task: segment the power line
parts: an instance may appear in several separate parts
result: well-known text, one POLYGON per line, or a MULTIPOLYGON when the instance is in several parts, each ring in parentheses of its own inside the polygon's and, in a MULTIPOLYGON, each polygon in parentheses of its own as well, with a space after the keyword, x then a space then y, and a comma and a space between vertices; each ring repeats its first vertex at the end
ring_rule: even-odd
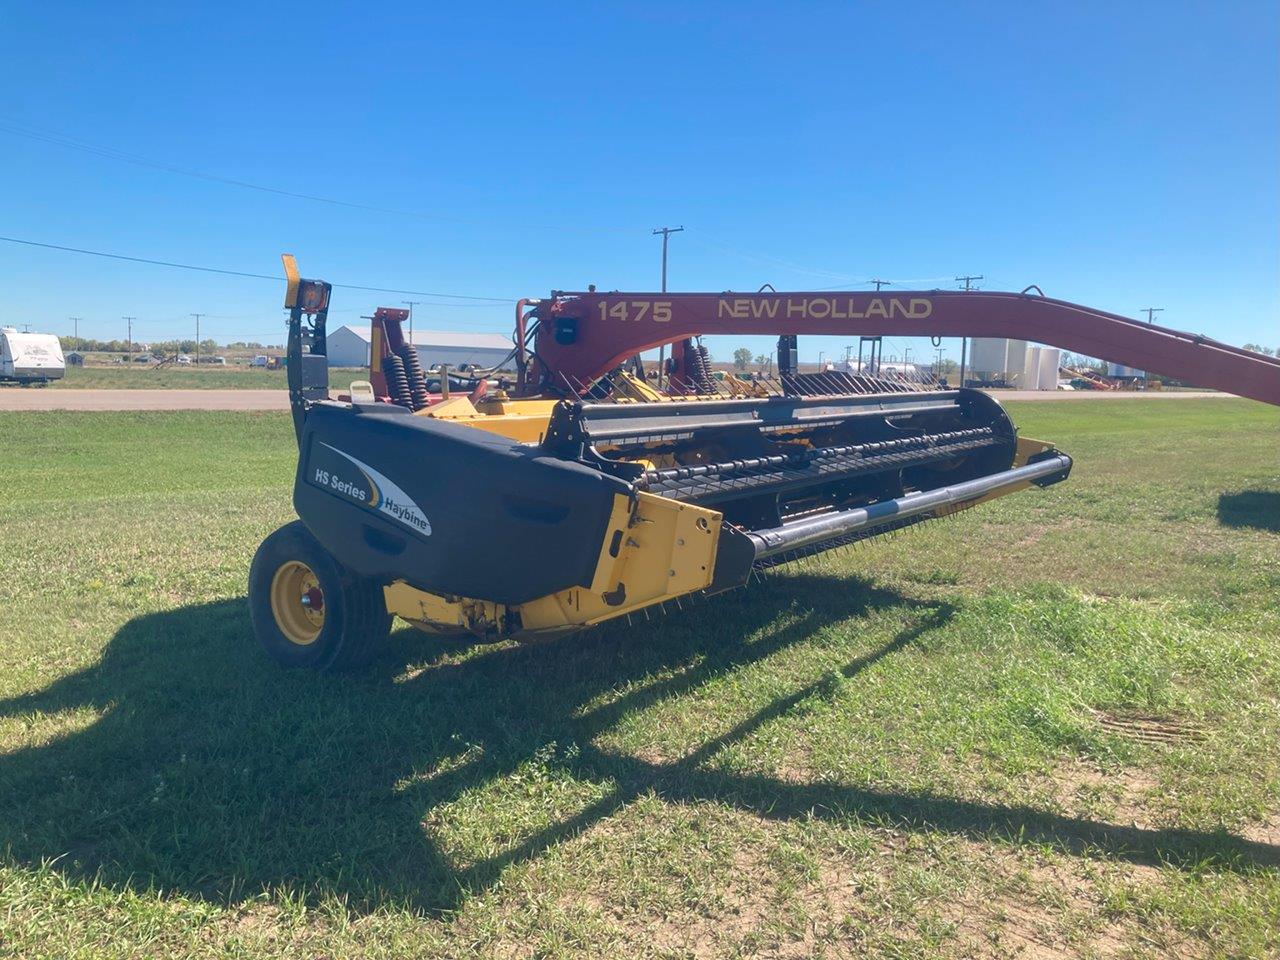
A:
MULTIPOLYGON (((924 283, 935 283, 948 280, 946 276, 937 277, 902 279, 896 281, 880 280, 872 280, 862 281, 862 283, 869 284, 879 283, 885 285, 894 285, 904 288, 911 284, 924 283)), ((838 286, 815 288, 815 291, 839 291, 846 290, 850 284, 843 284, 838 286)))
MULTIPOLYGON (((445 223, 493 226, 494 222, 432 214, 352 201, 282 189, 235 178, 203 172, 92 143, 50 131, 43 131, 7 118, 0 118, 0 131, 13 135, 120 162, 128 163, 172 174, 288 198, 359 210, 445 223)), ((517 218, 501 224, 505 230, 511 228, 571 232, 629 232, 634 228, 618 226, 576 226, 562 223, 556 224, 530 223, 517 218)))
POLYGON ((1146 312, 1149 324, 1153 324, 1154 314, 1158 312, 1164 312, 1164 308, 1148 307, 1139 312, 1146 312))
POLYGON ((693 242, 750 261, 771 264, 793 272, 827 279, 840 280, 845 283, 856 282, 855 278, 832 272, 812 269, 786 260, 762 254, 753 253, 735 248, 695 228, 692 238, 693 242))
MULTIPOLYGON (((224 275, 281 282, 281 277, 124 255, 10 237, 0 236, 0 241, 29 246, 123 261, 224 275)), ((513 303, 518 298, 506 298, 471 295, 466 295, 388 288, 354 284, 332 283, 332 287, 364 291, 425 296, 505 304, 513 303)), ((453 306, 456 304, 439 304, 453 306)))

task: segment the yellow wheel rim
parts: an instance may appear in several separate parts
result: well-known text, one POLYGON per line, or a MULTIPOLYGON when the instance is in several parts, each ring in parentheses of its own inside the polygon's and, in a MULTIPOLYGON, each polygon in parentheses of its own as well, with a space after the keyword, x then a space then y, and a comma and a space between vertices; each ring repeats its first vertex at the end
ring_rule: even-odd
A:
POLYGON ((325 615, 323 592, 319 589, 318 579, 310 567, 299 561, 289 561, 280 566, 273 577, 270 590, 272 612, 277 625, 285 637, 292 643, 304 646, 314 643, 323 628, 325 615))

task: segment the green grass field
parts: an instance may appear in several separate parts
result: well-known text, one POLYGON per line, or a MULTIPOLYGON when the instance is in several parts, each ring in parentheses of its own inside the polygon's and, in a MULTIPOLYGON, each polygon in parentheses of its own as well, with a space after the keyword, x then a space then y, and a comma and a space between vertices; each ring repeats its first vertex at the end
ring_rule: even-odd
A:
MULTIPOLYGON (((181 367, 173 365, 144 367, 139 365, 132 368, 107 366, 69 367, 64 378, 51 382, 46 389, 287 389, 286 371, 240 366, 212 367, 181 367)), ((330 371, 330 388, 346 390, 353 379, 367 379, 367 372, 362 369, 335 368, 330 371)))
POLYGON ((1025 434, 1052 439, 1077 458, 1071 481, 774 574, 753 588, 666 616, 530 647, 444 645, 402 628, 366 674, 333 677, 280 672, 259 654, 250 635, 243 588, 257 541, 288 517, 294 440, 284 414, 0 414, 6 496, 0 501, 0 957, 384 957, 469 956, 1276 957, 1280 940, 1280 412, 1245 401, 1134 402, 1008 405, 1025 434))

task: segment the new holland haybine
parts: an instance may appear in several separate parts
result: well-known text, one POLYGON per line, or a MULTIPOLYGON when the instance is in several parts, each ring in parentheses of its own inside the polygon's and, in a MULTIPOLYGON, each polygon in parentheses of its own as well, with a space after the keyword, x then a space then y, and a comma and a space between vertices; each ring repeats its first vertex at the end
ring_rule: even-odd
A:
POLYGON ((481 374, 460 394, 443 375, 434 394, 400 328, 405 312, 380 308, 373 321, 369 380, 336 400, 329 396, 326 340, 330 285, 301 278, 287 256, 288 384, 300 454, 293 499, 299 519, 268 536, 254 557, 248 589, 255 632, 271 656, 286 665, 333 668, 359 663, 389 631, 393 614, 430 633, 491 639, 552 637, 654 607, 740 587, 759 569, 962 511, 999 496, 1066 480, 1072 459, 1050 443, 1020 436, 999 403, 983 391, 914 384, 868 373, 800 373, 795 338, 802 334, 1007 337, 1033 340, 1280 404, 1280 361, 1209 340, 1044 297, 1037 292, 768 293, 742 294, 562 293, 518 302, 511 360, 515 380, 501 388, 481 374), (706 334, 778 334, 778 377, 770 382, 716 376, 696 338, 706 334), (639 355, 662 345, 672 354, 656 382, 646 376, 639 355))

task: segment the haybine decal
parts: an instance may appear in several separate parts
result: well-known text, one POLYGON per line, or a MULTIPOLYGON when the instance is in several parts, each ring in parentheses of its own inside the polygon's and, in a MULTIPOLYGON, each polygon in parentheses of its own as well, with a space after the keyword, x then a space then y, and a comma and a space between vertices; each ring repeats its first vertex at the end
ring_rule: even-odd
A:
POLYGON ((429 520, 415 502, 400 488, 381 473, 359 460, 318 440, 308 464, 307 482, 361 506, 382 514, 424 536, 431 536, 432 530, 429 520))

